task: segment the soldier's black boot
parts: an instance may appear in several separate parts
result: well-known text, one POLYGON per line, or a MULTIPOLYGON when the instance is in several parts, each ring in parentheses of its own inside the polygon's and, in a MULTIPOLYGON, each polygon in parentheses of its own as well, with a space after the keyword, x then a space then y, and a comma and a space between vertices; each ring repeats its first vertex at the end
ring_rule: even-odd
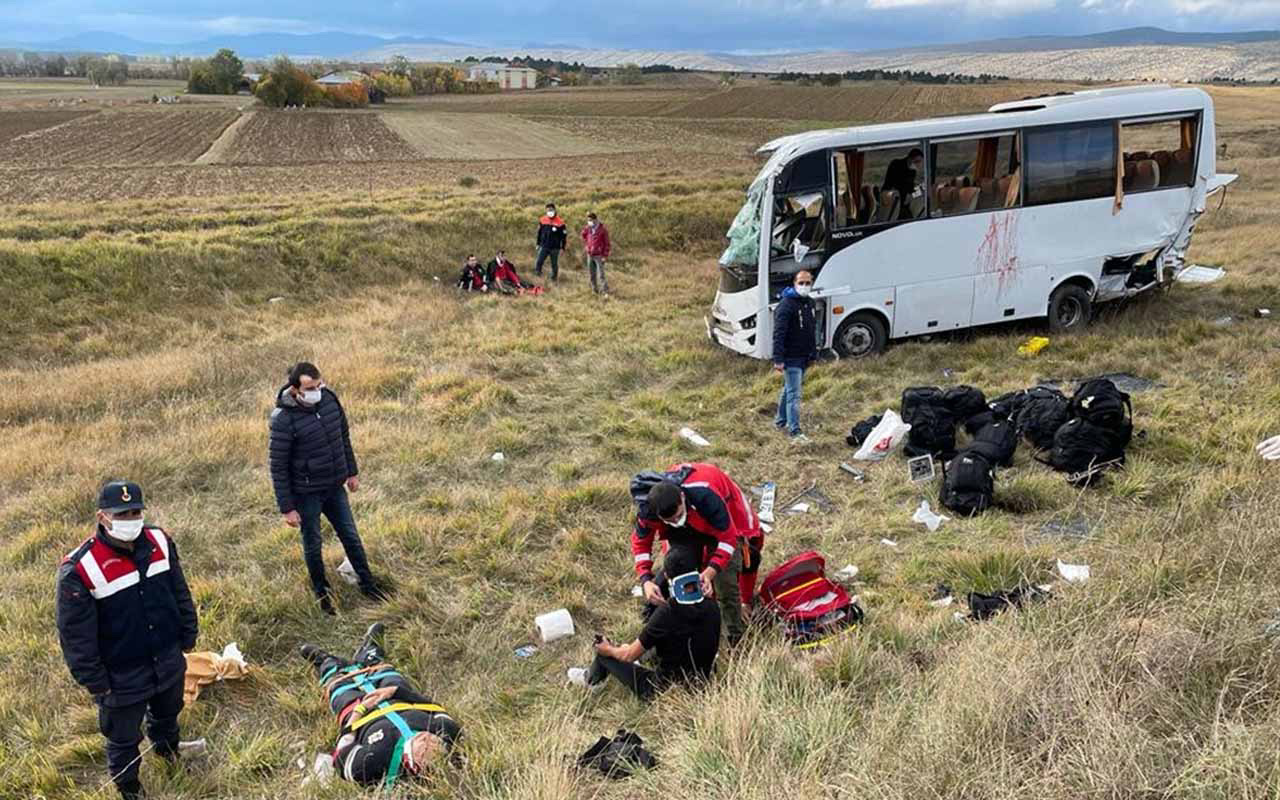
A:
POLYGON ((307 643, 300 646, 300 653, 302 657, 315 666, 319 666, 326 659, 331 655, 314 644, 307 643))
POLYGON ((384 625, 378 621, 369 626, 361 643, 354 655, 355 662, 362 664, 375 664, 383 661, 382 635, 384 630, 384 625))

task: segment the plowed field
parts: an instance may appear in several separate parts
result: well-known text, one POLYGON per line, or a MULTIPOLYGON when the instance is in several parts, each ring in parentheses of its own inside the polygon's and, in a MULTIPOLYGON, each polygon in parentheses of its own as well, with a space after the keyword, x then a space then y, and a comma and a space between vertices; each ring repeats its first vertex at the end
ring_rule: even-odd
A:
POLYGON ((94 111, 0 111, 0 143, 19 136, 65 123, 95 113, 94 111))
POLYGON ((249 119, 237 127, 217 163, 244 165, 272 165, 329 162, 403 161, 420 158, 419 154, 397 134, 387 127, 376 113, 293 111, 255 111, 249 119))
POLYGON ((174 110, 103 112, 75 120, 69 124, 43 130, 0 144, 0 166, 43 167, 94 165, 119 165, 130 166, 192 163, 238 115, 232 110, 174 110))

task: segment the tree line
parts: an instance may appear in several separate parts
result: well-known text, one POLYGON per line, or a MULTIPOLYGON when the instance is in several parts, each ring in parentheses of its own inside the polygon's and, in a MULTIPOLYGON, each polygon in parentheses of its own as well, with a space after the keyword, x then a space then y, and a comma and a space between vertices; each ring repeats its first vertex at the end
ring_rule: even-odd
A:
POLYGON ((828 72, 818 73, 796 72, 785 71, 772 77, 774 81, 794 83, 798 85, 810 85, 837 86, 844 80, 853 81, 868 81, 885 80, 909 83, 938 84, 984 84, 1011 80, 1005 76, 984 73, 976 76, 956 73, 934 73, 926 71, 898 70, 852 70, 841 73, 828 72))

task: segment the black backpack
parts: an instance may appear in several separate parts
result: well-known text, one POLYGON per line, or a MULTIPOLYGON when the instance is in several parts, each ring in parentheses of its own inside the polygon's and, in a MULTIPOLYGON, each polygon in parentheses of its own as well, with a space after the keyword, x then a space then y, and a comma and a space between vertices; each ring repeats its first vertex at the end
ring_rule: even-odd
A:
POLYGON ((989 402, 987 406, 997 419, 1015 420, 1029 396, 1027 390, 1018 390, 1000 396, 989 402))
POLYGON ((976 452, 982 455, 993 465, 1003 467, 1012 467, 1018 441, 1018 437, 1013 424, 1003 420, 1002 422, 992 422, 981 429, 971 443, 966 448, 966 452, 976 452))
POLYGON ((1132 408, 1130 395, 1118 389, 1111 380, 1103 378, 1087 381, 1078 388, 1071 401, 1071 408, 1073 416, 1083 419, 1092 424, 1116 432, 1123 440, 1122 446, 1127 446, 1132 433, 1132 408))
POLYGON ((882 421, 882 415, 874 415, 854 425, 846 438, 846 442, 853 447, 860 447, 870 435, 878 424, 882 421))
POLYGON ((1006 417, 998 417, 994 411, 988 410, 972 416, 965 420, 963 426, 967 434, 971 437, 976 437, 984 428, 993 423, 999 421, 1004 421, 1006 417))
POLYGON ((1037 387, 1027 391, 1025 398, 1017 415, 1016 426, 1019 435, 1024 437, 1040 450, 1048 450, 1053 446, 1055 435, 1060 427, 1067 423, 1070 418, 1070 403, 1060 391, 1047 387, 1037 387))
POLYGON ((652 769, 657 766, 657 759, 644 748, 642 739, 636 734, 620 728, 613 738, 601 736, 595 744, 578 758, 578 767, 586 769, 596 768, 609 778, 620 779, 629 777, 636 768, 652 769))
POLYGON ((1054 442, 1049 454, 1048 465, 1059 471, 1075 474, 1084 473, 1098 466, 1114 462, 1119 466, 1124 463, 1127 440, 1125 431, 1112 430, 1092 423, 1082 418, 1074 418, 1060 428, 1055 435, 1054 442))
POLYGON ((991 462, 980 452, 968 448, 961 452, 945 467, 941 501, 944 507, 963 516, 976 516, 991 507, 994 497, 994 472, 991 462))
POLYGON ((928 454, 947 457, 955 453, 956 420, 944 401, 944 393, 936 387, 918 387, 905 390, 902 399, 902 419, 912 426, 904 446, 904 451, 910 458, 928 454))
POLYGON ((984 393, 980 390, 973 387, 962 385, 946 390, 943 397, 943 402, 956 420, 967 420, 976 415, 989 411, 984 393))

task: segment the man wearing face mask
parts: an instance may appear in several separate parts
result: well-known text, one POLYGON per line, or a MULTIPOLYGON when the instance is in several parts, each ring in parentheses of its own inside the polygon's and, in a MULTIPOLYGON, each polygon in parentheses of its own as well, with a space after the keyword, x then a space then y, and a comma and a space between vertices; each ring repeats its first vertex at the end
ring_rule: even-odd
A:
POLYGON ((545 215, 540 219, 536 237, 536 258, 534 270, 536 275, 542 276, 544 263, 549 257, 551 264, 551 281, 558 282, 558 262, 560 254, 567 246, 567 225, 557 212, 556 206, 552 203, 547 203, 545 215))
POLYGON ((817 359, 816 325, 814 305, 810 296, 814 280, 812 273, 802 270, 796 274, 792 286, 784 290, 774 315, 773 352, 772 358, 775 371, 781 373, 784 379, 774 425, 780 430, 787 430, 794 444, 807 444, 810 440, 801 430, 799 413, 804 375, 809 366, 817 359))
POLYGON ((910 201, 924 177, 924 152, 919 148, 912 148, 906 157, 892 160, 888 164, 882 190, 891 190, 897 192, 900 205, 899 219, 911 219, 910 201))
POLYGON ((664 473, 643 472, 633 478, 631 488, 637 511, 631 542, 635 569, 646 601, 655 606, 666 605, 660 588, 665 578, 654 573, 653 552, 655 542, 692 548, 701 555, 699 568, 703 594, 718 601, 729 644, 736 644, 746 632, 741 605, 752 606, 764 536, 757 515, 735 482, 721 469, 710 463, 676 465, 664 473))
POLYGON ((590 212, 587 217, 587 224, 581 233, 585 249, 592 289, 598 294, 608 294, 608 286, 605 274, 605 267, 611 251, 611 244, 607 228, 599 220, 595 212, 590 212))
POLYGON ((335 393, 326 387, 316 366, 302 361, 289 370, 287 384, 278 391, 276 407, 270 416, 269 458, 271 475, 278 508, 288 526, 300 528, 304 558, 315 595, 324 613, 335 614, 322 556, 320 518, 322 514, 329 520, 357 576, 361 593, 374 600, 385 599, 385 590, 373 576, 351 510, 347 491, 358 491, 360 483, 346 414, 335 393))
POLYGON ((136 483, 120 481, 106 484, 100 491, 95 534, 64 558, 58 573, 56 611, 61 651, 74 679, 92 695, 98 707, 99 728, 107 740, 107 762, 113 780, 125 800, 143 797, 139 778, 141 730, 144 719, 154 752, 173 763, 178 759, 179 730, 177 718, 182 708, 186 665, 183 653, 195 647, 198 630, 197 614, 179 561, 176 544, 160 527, 144 524, 142 490, 136 483))
POLYGON ((421 775, 443 762, 461 734, 461 728, 445 710, 417 691, 406 677, 385 661, 380 641, 383 625, 374 622, 351 660, 325 652, 313 644, 303 644, 300 654, 314 666, 324 688, 330 709, 338 718, 341 734, 332 754, 333 767, 342 778, 367 786, 381 784, 389 790, 400 777, 421 775))

